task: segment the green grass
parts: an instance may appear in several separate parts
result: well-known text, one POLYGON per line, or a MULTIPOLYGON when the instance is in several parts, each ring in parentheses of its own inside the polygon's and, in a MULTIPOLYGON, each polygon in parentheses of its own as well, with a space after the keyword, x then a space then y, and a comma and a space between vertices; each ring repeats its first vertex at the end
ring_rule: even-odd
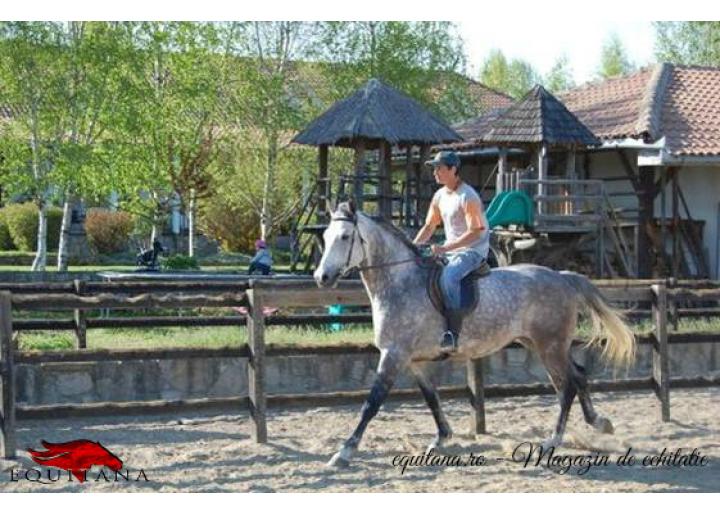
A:
MULTIPOLYGON (((136 329, 96 329, 88 330, 87 342, 90 349, 184 348, 214 348, 247 343, 247 332, 245 327, 200 327, 196 328, 172 327, 170 328, 136 329)), ((316 327, 288 327, 280 326, 266 328, 266 343, 270 345, 323 345, 368 344, 372 343, 373 335, 372 327, 365 325, 346 325, 344 329, 336 332, 316 327)), ((66 350, 75 348, 74 334, 69 331, 31 331, 19 333, 20 350, 66 350)), ((693 319, 680 320, 677 333, 698 332, 720 332, 720 317, 711 319, 693 319)), ((648 320, 631 325, 636 334, 648 333, 652 329, 652 324, 648 320)), ((583 338, 589 335, 589 326, 583 323, 578 329, 578 337, 583 338)))
MULTIPOLYGON (((81 266, 69 266, 67 271, 74 272, 90 272, 113 271, 128 272, 135 271, 138 266, 130 265, 85 265, 81 266)), ((247 265, 239 265, 213 265, 201 266, 200 272, 243 273, 247 272, 247 265)), ((4 265, 0 267, 0 271, 9 272, 30 272, 30 266, 24 265, 4 265)), ((275 273, 289 273, 289 265, 276 265, 272 267, 275 273)), ((46 272, 52 272, 56 271, 56 266, 50 265, 46 267, 46 272)))
MULTIPOLYGON (((197 328, 171 327, 169 328, 137 329, 93 329, 87 331, 87 348, 92 349, 182 348, 213 348, 245 344, 248 338, 245 327, 201 327, 197 328)), ((368 326, 357 326, 348 326, 342 331, 334 332, 317 328, 295 327, 267 327, 266 332, 266 344, 286 345, 290 344, 305 345, 317 345, 368 344, 372 342, 372 328, 368 326)), ((75 348, 75 335, 68 331, 33 331, 20 333, 18 347, 22 350, 69 350, 75 348)))

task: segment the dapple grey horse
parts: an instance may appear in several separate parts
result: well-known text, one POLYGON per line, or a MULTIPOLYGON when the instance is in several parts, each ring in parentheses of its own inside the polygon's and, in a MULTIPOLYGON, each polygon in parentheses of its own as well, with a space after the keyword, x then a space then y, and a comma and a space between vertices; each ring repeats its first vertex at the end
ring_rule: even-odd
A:
MULTIPOLYGON (((377 221, 355 209, 354 203, 350 201, 338 205, 324 234, 325 250, 313 276, 320 287, 332 287, 351 269, 358 269, 371 303, 375 344, 381 352, 375 382, 362 408, 360 421, 355 430, 327 464, 346 467, 357 449, 368 423, 375 417, 400 371, 411 370, 437 423, 438 433, 428 449, 441 447, 453 434, 441 410, 437 391, 423 372, 421 363, 442 358, 438 339, 444 328, 444 318, 433 306, 425 288, 429 271, 418 264, 421 254, 403 232, 386 222, 377 221)), ((589 397, 585 370, 571 359, 570 349, 580 307, 587 307, 593 322, 593 336, 590 343, 599 345, 605 339, 603 354, 607 361, 617 366, 631 364, 635 353, 634 336, 619 314, 608 305, 594 285, 582 275, 565 271, 559 272, 538 265, 521 264, 492 270, 491 274, 478 280, 478 303, 475 310, 467 315, 460 337, 460 347, 452 359, 471 359, 489 355, 516 340, 537 354, 546 368, 559 399, 560 413, 551 438, 543 443, 545 447, 561 445, 570 408, 577 394, 586 422, 600 431, 613 433, 612 423, 595 412, 589 397)))

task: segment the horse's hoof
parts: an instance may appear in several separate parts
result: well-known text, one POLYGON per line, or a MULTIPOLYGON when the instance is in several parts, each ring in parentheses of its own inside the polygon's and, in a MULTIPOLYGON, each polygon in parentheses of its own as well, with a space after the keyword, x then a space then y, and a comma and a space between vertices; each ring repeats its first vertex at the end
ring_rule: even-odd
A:
POLYGON ((562 440, 557 437, 552 437, 550 438, 545 440, 541 442, 541 445, 544 451, 548 450, 551 447, 557 449, 561 446, 562 442, 562 440))
POLYGON ((338 452, 328 461, 327 466, 330 467, 345 468, 349 467, 350 463, 348 459, 344 458, 341 454, 341 452, 338 452))
POLYGON ((428 454, 432 451, 437 452, 442 449, 449 440, 452 439, 453 434, 451 432, 446 435, 442 436, 436 436, 433 440, 428 446, 424 454, 428 454))
POLYGON ((602 433, 607 434, 614 434, 614 428, 610 420, 599 416, 593 425, 596 429, 602 433))

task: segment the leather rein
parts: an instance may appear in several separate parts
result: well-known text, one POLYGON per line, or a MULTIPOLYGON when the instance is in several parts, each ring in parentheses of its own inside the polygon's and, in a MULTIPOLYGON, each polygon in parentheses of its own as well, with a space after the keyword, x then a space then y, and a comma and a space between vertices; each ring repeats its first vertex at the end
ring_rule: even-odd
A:
POLYGON ((344 276, 355 269, 362 271, 372 269, 377 269, 389 267, 410 262, 415 262, 422 265, 422 259, 418 257, 396 261, 375 265, 356 266, 350 267, 350 260, 352 256, 355 240, 355 234, 359 238, 361 247, 363 252, 363 260, 360 262, 365 262, 367 259, 367 254, 365 248, 365 242, 359 230, 357 223, 357 216, 352 217, 344 216, 339 217, 332 217, 329 221, 345 221, 353 224, 353 232, 351 239, 350 247, 344 268, 345 269, 340 276, 344 276))

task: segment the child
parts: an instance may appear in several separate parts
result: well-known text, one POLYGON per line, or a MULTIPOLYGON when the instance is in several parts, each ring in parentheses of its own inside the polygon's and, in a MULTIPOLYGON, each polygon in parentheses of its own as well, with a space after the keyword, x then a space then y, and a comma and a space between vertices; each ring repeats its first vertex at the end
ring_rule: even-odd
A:
POLYGON ((272 257, 270 252, 267 248, 265 241, 259 239, 255 241, 256 254, 252 259, 247 274, 252 275, 256 270, 261 272, 264 275, 269 275, 271 271, 272 261, 272 257))

